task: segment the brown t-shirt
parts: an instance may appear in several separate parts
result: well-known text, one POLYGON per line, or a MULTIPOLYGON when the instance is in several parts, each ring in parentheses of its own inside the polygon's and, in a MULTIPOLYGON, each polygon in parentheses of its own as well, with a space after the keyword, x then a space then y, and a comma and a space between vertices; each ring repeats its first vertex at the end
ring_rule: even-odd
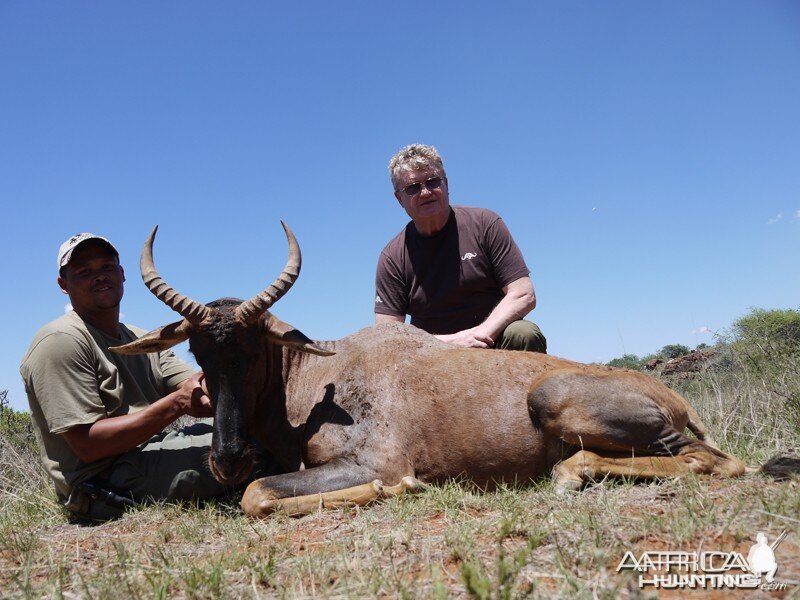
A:
POLYGON ((450 218, 442 230, 429 237, 420 235, 411 221, 382 251, 377 266, 376 283, 375 314, 410 315, 412 324, 433 334, 449 334, 476 326, 484 321, 503 297, 503 287, 530 273, 520 251, 500 217, 490 210, 472 207, 451 206, 450 218))

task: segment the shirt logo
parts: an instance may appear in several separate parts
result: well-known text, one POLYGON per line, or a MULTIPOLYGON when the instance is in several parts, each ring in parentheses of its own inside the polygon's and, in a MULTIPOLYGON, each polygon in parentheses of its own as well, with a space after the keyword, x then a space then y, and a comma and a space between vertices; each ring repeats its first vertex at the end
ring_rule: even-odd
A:
POLYGON ((477 254, 471 252, 467 252, 461 259, 463 261, 467 260, 471 260, 473 258, 477 257, 477 254))
POLYGON ((376 304, 382 304, 383 302, 380 296, 376 296, 375 301, 376 304))

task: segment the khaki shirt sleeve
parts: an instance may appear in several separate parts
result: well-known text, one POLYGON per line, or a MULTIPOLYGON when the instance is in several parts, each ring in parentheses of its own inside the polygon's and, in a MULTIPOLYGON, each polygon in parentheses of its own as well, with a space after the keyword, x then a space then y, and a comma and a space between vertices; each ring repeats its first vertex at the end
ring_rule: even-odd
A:
POLYGON ((174 351, 167 350, 159 353, 159 357, 160 369, 165 389, 168 392, 174 389, 181 383, 195 373, 195 370, 182 360, 175 356, 174 351))
POLYGON ((106 410, 98 391, 94 356, 92 349, 80 340, 66 333, 53 333, 42 340, 34 350, 26 386, 37 398, 50 433, 57 434, 62 433, 78 425, 91 424, 106 416, 106 410))

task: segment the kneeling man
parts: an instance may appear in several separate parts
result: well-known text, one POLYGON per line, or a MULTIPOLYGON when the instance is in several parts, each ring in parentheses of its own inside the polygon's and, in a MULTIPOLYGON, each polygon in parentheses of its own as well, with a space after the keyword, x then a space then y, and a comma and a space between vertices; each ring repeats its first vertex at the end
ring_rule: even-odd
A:
POLYGON ((54 484, 59 502, 65 506, 72 521, 103 521, 120 516, 127 506, 153 500, 177 500, 206 499, 230 492, 212 477, 206 461, 211 446, 212 426, 209 418, 174 432, 162 431, 182 415, 204 418, 213 416, 212 404, 204 389, 202 376, 168 351, 146 355, 122 355, 109 352, 109 347, 131 342, 146 331, 120 322, 120 304, 123 294, 124 271, 116 249, 107 239, 87 232, 70 237, 58 250, 59 287, 70 299, 73 310, 39 329, 20 366, 44 465, 54 484))
POLYGON ((375 323, 391 321, 404 322, 406 313, 411 316, 411 324, 433 334, 439 339, 457 346, 546 352, 546 340, 536 324, 522 319, 537 305, 529 270, 520 251, 500 217, 492 211, 480 208, 450 205, 447 179, 441 158, 434 147, 414 144, 401 149, 391 160, 389 166, 395 196, 412 221, 384 248, 379 257, 376 278, 375 323))

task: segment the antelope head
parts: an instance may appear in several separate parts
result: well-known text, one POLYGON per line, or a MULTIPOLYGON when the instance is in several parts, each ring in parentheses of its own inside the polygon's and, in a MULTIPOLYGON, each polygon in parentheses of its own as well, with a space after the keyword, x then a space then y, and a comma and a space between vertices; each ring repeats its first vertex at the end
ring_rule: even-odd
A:
POLYGON ((110 349, 121 354, 140 354, 163 351, 188 339, 190 349, 203 370, 208 390, 214 406, 213 436, 209 462, 210 471, 222 484, 235 485, 244 481, 253 469, 253 452, 248 442, 255 408, 270 379, 273 362, 268 360, 275 345, 288 346, 299 351, 324 356, 334 354, 317 346, 300 331, 271 314, 268 309, 289 291, 299 275, 301 264, 300 248, 289 227, 281 221, 289 244, 289 257, 281 274, 263 291, 244 302, 234 298, 224 298, 203 304, 179 293, 165 282, 156 269, 153 259, 153 245, 158 226, 153 229, 143 247, 140 264, 142 278, 148 289, 167 306, 181 315, 182 319, 149 332, 133 342, 110 349))

